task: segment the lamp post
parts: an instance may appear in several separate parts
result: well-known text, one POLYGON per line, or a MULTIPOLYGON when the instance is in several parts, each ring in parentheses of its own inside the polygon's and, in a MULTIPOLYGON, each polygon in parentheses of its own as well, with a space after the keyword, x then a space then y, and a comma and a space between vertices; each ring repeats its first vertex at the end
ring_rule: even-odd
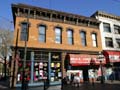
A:
POLYGON ((21 90, 27 90, 27 84, 28 84, 26 80, 24 79, 26 78, 25 73, 26 62, 27 50, 27 45, 28 35, 29 25, 29 21, 30 9, 28 9, 27 22, 26 21, 27 25, 26 28, 27 26, 25 34, 26 36, 25 37, 25 41, 24 52, 24 56, 23 67, 22 80, 22 85, 21 90))
POLYGON ((101 84, 104 84, 104 77, 103 72, 102 61, 104 57, 103 56, 100 51, 99 54, 99 58, 100 64, 101 76, 100 81, 101 79, 101 84))

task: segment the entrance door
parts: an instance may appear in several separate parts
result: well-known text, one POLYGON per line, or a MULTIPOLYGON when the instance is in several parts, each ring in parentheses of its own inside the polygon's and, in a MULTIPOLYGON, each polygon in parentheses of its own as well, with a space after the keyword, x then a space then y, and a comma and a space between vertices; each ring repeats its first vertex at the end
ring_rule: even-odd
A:
POLYGON ((88 81, 89 80, 88 77, 88 70, 89 69, 85 68, 83 70, 83 79, 84 81, 88 81))

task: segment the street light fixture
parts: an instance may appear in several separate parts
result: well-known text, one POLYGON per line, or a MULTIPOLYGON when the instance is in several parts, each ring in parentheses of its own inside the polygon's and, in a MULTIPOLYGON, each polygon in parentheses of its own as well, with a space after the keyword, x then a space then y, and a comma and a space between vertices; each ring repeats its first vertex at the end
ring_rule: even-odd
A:
POLYGON ((100 81, 101 79, 101 84, 105 83, 104 82, 104 78, 103 71, 102 62, 104 57, 103 56, 101 52, 99 52, 99 58, 98 56, 100 63, 101 76, 100 81))

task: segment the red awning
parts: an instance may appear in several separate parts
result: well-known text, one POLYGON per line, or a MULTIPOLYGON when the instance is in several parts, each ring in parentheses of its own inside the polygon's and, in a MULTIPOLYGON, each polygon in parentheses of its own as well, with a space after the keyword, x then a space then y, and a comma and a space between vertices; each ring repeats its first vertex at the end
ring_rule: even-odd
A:
POLYGON ((107 62, 120 62, 120 51, 104 51, 105 59, 106 57, 107 62))
MULTIPOLYGON (((93 62, 94 60, 95 65, 99 65, 100 64, 100 60, 96 58, 98 58, 98 55, 94 55, 80 54, 69 54, 70 58, 70 64, 73 66, 79 66, 86 65, 90 65, 92 59, 93 62)), ((104 64, 106 63, 104 57, 102 60, 103 65, 104 64)))

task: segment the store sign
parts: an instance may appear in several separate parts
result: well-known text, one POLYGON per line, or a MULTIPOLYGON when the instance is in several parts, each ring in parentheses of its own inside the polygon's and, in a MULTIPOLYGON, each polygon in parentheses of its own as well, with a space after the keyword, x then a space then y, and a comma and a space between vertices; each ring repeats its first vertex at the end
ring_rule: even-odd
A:
MULTIPOLYGON (((91 60, 94 60, 95 65, 99 65, 100 63, 101 62, 97 59, 98 57, 98 55, 91 55, 79 54, 80 55, 76 54, 70 54, 70 64, 73 66, 86 65, 90 65, 91 64, 91 60)), ((104 64, 106 63, 104 57, 102 60, 103 65, 104 64)))
POLYGON ((53 55, 52 58, 57 59, 59 59, 59 55, 53 55))
POLYGON ((120 62, 120 54, 119 56, 117 55, 109 55, 110 62, 120 62))
POLYGON ((60 59, 60 54, 58 53, 52 53, 51 57, 52 61, 59 61, 60 59))
POLYGON ((106 54, 106 58, 108 58, 110 62, 120 62, 120 52, 114 51, 104 51, 109 55, 107 56, 106 54))

